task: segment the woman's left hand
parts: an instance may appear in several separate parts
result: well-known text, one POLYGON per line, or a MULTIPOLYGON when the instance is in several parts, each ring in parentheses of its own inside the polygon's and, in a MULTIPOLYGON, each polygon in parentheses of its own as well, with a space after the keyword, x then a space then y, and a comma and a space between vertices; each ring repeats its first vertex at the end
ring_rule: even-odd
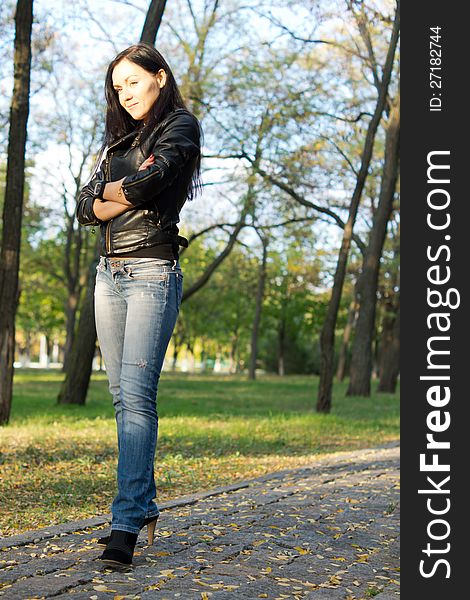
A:
POLYGON ((129 210, 129 207, 117 202, 112 201, 102 202, 100 199, 96 198, 93 203, 93 211, 96 217, 102 221, 107 221, 115 217, 120 215, 129 210))

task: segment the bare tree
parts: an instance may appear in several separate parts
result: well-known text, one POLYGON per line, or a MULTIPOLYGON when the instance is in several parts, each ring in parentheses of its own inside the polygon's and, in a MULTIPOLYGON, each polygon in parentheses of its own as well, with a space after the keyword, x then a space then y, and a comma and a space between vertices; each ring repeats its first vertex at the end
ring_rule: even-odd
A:
MULTIPOLYGON (((67 300, 65 308, 66 322, 66 338, 64 352, 63 372, 67 372, 69 368, 69 360, 72 352, 76 326, 76 316, 83 287, 88 285, 88 266, 90 262, 89 237, 75 219, 75 210, 69 210, 69 199, 71 195, 76 204, 83 184, 86 166, 92 153, 92 148, 96 145, 99 131, 97 116, 93 121, 89 130, 85 132, 81 131, 79 137, 83 140, 78 153, 79 157, 78 165, 74 168, 72 157, 73 150, 72 142, 75 125, 69 119, 66 143, 69 157, 68 170, 74 181, 74 188, 70 191, 63 185, 63 207, 65 223, 65 249, 63 257, 63 270, 67 287, 67 300)), ((95 244, 93 244, 94 258, 96 258, 98 251, 95 244)))
MULTIPOLYGON (((81 316, 78 325, 78 335, 75 337, 69 352, 72 360, 68 361, 65 379, 57 399, 58 403, 73 403, 84 404, 88 389, 96 343, 96 331, 94 323, 94 277, 88 277, 87 288, 81 307, 81 316), (79 356, 80 360, 75 359, 79 356)), ((166 1, 155 2, 152 0, 148 10, 140 41, 154 43, 159 29, 166 1)), ((97 246, 93 264, 97 265, 98 246, 97 246)))
POLYGON ((316 408, 318 412, 329 412, 331 408, 331 399, 334 370, 334 338, 338 311, 346 272, 346 268, 353 230, 361 197, 365 184, 371 160, 375 136, 386 104, 389 85, 393 68, 395 53, 398 41, 400 23, 399 0, 397 3, 394 22, 390 41, 382 75, 380 90, 373 115, 368 127, 363 149, 360 168, 350 205, 348 218, 344 231, 336 268, 332 292, 320 338, 321 348, 321 363, 320 380, 316 408))
POLYGON ((85 292, 86 296, 82 303, 79 321, 77 331, 72 348, 67 375, 63 381, 58 396, 57 400, 59 404, 85 404, 86 397, 92 368, 92 362, 95 354, 96 334, 94 311, 94 283, 98 261, 96 257, 89 267, 88 280, 85 292), (93 339, 93 345, 89 342, 93 339), (71 365, 77 365, 74 369, 71 365))
POLYGON ((380 301, 379 308, 381 314, 380 329, 380 338, 378 346, 378 373, 379 379, 378 392, 395 393, 400 367, 400 272, 399 265, 400 257, 399 234, 399 222, 396 229, 391 229, 391 236, 393 255, 388 268, 388 278, 382 278, 379 288, 380 301))
POLYGON ((0 424, 9 422, 11 408, 13 381, 13 368, 15 348, 15 317, 19 299, 18 290, 18 281, 25 174, 25 153, 29 107, 31 68, 31 39, 33 15, 33 0, 18 0, 16 8, 15 21, 14 66, 14 84, 10 112, 6 184, 3 215, 3 234, 0 261, 0 424))
POLYGON ((348 311, 347 323, 344 330, 342 343, 340 349, 336 374, 337 381, 343 381, 346 373, 346 367, 349 343, 351 335, 356 319, 357 310, 358 306, 355 291, 354 293, 354 297, 350 304, 348 311))
POLYGON ((149 7, 147 11, 146 17, 141 35, 140 41, 154 44, 162 19, 166 4, 166 0, 151 0, 149 7))
POLYGON ((379 379, 378 392, 389 393, 395 393, 400 366, 399 362, 400 352, 400 292, 391 295, 386 302, 386 312, 382 324, 382 333, 380 341, 379 364, 379 379))
POLYGON ((382 253, 388 224, 392 211, 398 173, 399 157, 400 119, 399 96, 393 103, 387 125, 382 181, 378 205, 374 215, 373 224, 370 234, 367 248, 363 258, 363 266, 358 281, 359 310, 352 353, 350 373, 350 379, 347 395, 369 396, 372 366, 372 342, 374 334, 378 280, 382 253))
POLYGON ((256 379, 256 368, 258 353, 258 341, 262 307, 263 303, 265 286, 268 242, 268 237, 259 233, 262 244, 262 255, 259 267, 258 285, 257 289, 255 305, 255 314, 252 327, 251 344, 251 351, 249 369, 249 379, 256 379))

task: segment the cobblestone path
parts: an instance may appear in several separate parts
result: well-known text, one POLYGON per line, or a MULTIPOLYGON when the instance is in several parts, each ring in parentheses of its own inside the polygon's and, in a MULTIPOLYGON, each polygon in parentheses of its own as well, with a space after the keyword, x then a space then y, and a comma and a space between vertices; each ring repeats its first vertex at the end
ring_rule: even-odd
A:
POLYGON ((0 539, 0 599, 68 598, 72 600, 133 599, 230 600, 266 598, 270 599, 355 600, 390 600, 399 598, 399 444, 390 444, 386 447, 325 455, 307 467, 274 473, 255 479, 181 498, 163 505, 153 546, 146 546, 145 530, 140 535, 132 568, 112 570, 96 560, 102 549, 96 545, 96 539, 109 529, 109 515, 0 539))

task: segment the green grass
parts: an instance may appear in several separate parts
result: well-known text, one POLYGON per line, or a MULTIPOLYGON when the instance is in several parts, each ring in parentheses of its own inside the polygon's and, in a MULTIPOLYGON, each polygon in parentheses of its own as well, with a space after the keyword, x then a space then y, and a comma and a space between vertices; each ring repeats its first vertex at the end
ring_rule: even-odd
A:
MULTIPOLYGON (((311 462, 315 455, 334 451, 370 447, 399 438, 399 395, 380 394, 369 398, 345 397, 347 382, 335 385, 332 412, 327 415, 314 412, 318 378, 306 376, 263 376, 252 382, 241 376, 213 376, 163 373, 159 388, 159 438, 156 462, 158 501, 256 476, 274 470, 293 467, 311 462)), ((69 520, 89 517, 108 512, 115 492, 116 441, 114 414, 105 374, 93 374, 86 406, 59 406, 55 402, 63 374, 49 371, 25 370, 15 373, 14 399, 10 425, 0 428, 0 535, 8 535, 69 520)))

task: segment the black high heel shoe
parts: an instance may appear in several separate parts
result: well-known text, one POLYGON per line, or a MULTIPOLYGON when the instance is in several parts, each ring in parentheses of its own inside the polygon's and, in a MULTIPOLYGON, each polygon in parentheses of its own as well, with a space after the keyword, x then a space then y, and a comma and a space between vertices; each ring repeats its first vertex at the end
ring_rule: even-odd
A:
POLYGON ((119 530, 112 530, 106 547, 99 559, 108 564, 113 565, 131 565, 134 551, 138 536, 138 534, 128 532, 119 530))
MULTIPOLYGON (((156 515, 149 517, 145 518, 143 525, 142 524, 141 529, 146 525, 147 525, 148 544, 151 545, 153 544, 155 529, 156 525, 159 515, 155 516, 156 515)), ((97 543, 98 545, 107 546, 110 540, 111 536, 110 535, 104 536, 98 539, 97 543)))

